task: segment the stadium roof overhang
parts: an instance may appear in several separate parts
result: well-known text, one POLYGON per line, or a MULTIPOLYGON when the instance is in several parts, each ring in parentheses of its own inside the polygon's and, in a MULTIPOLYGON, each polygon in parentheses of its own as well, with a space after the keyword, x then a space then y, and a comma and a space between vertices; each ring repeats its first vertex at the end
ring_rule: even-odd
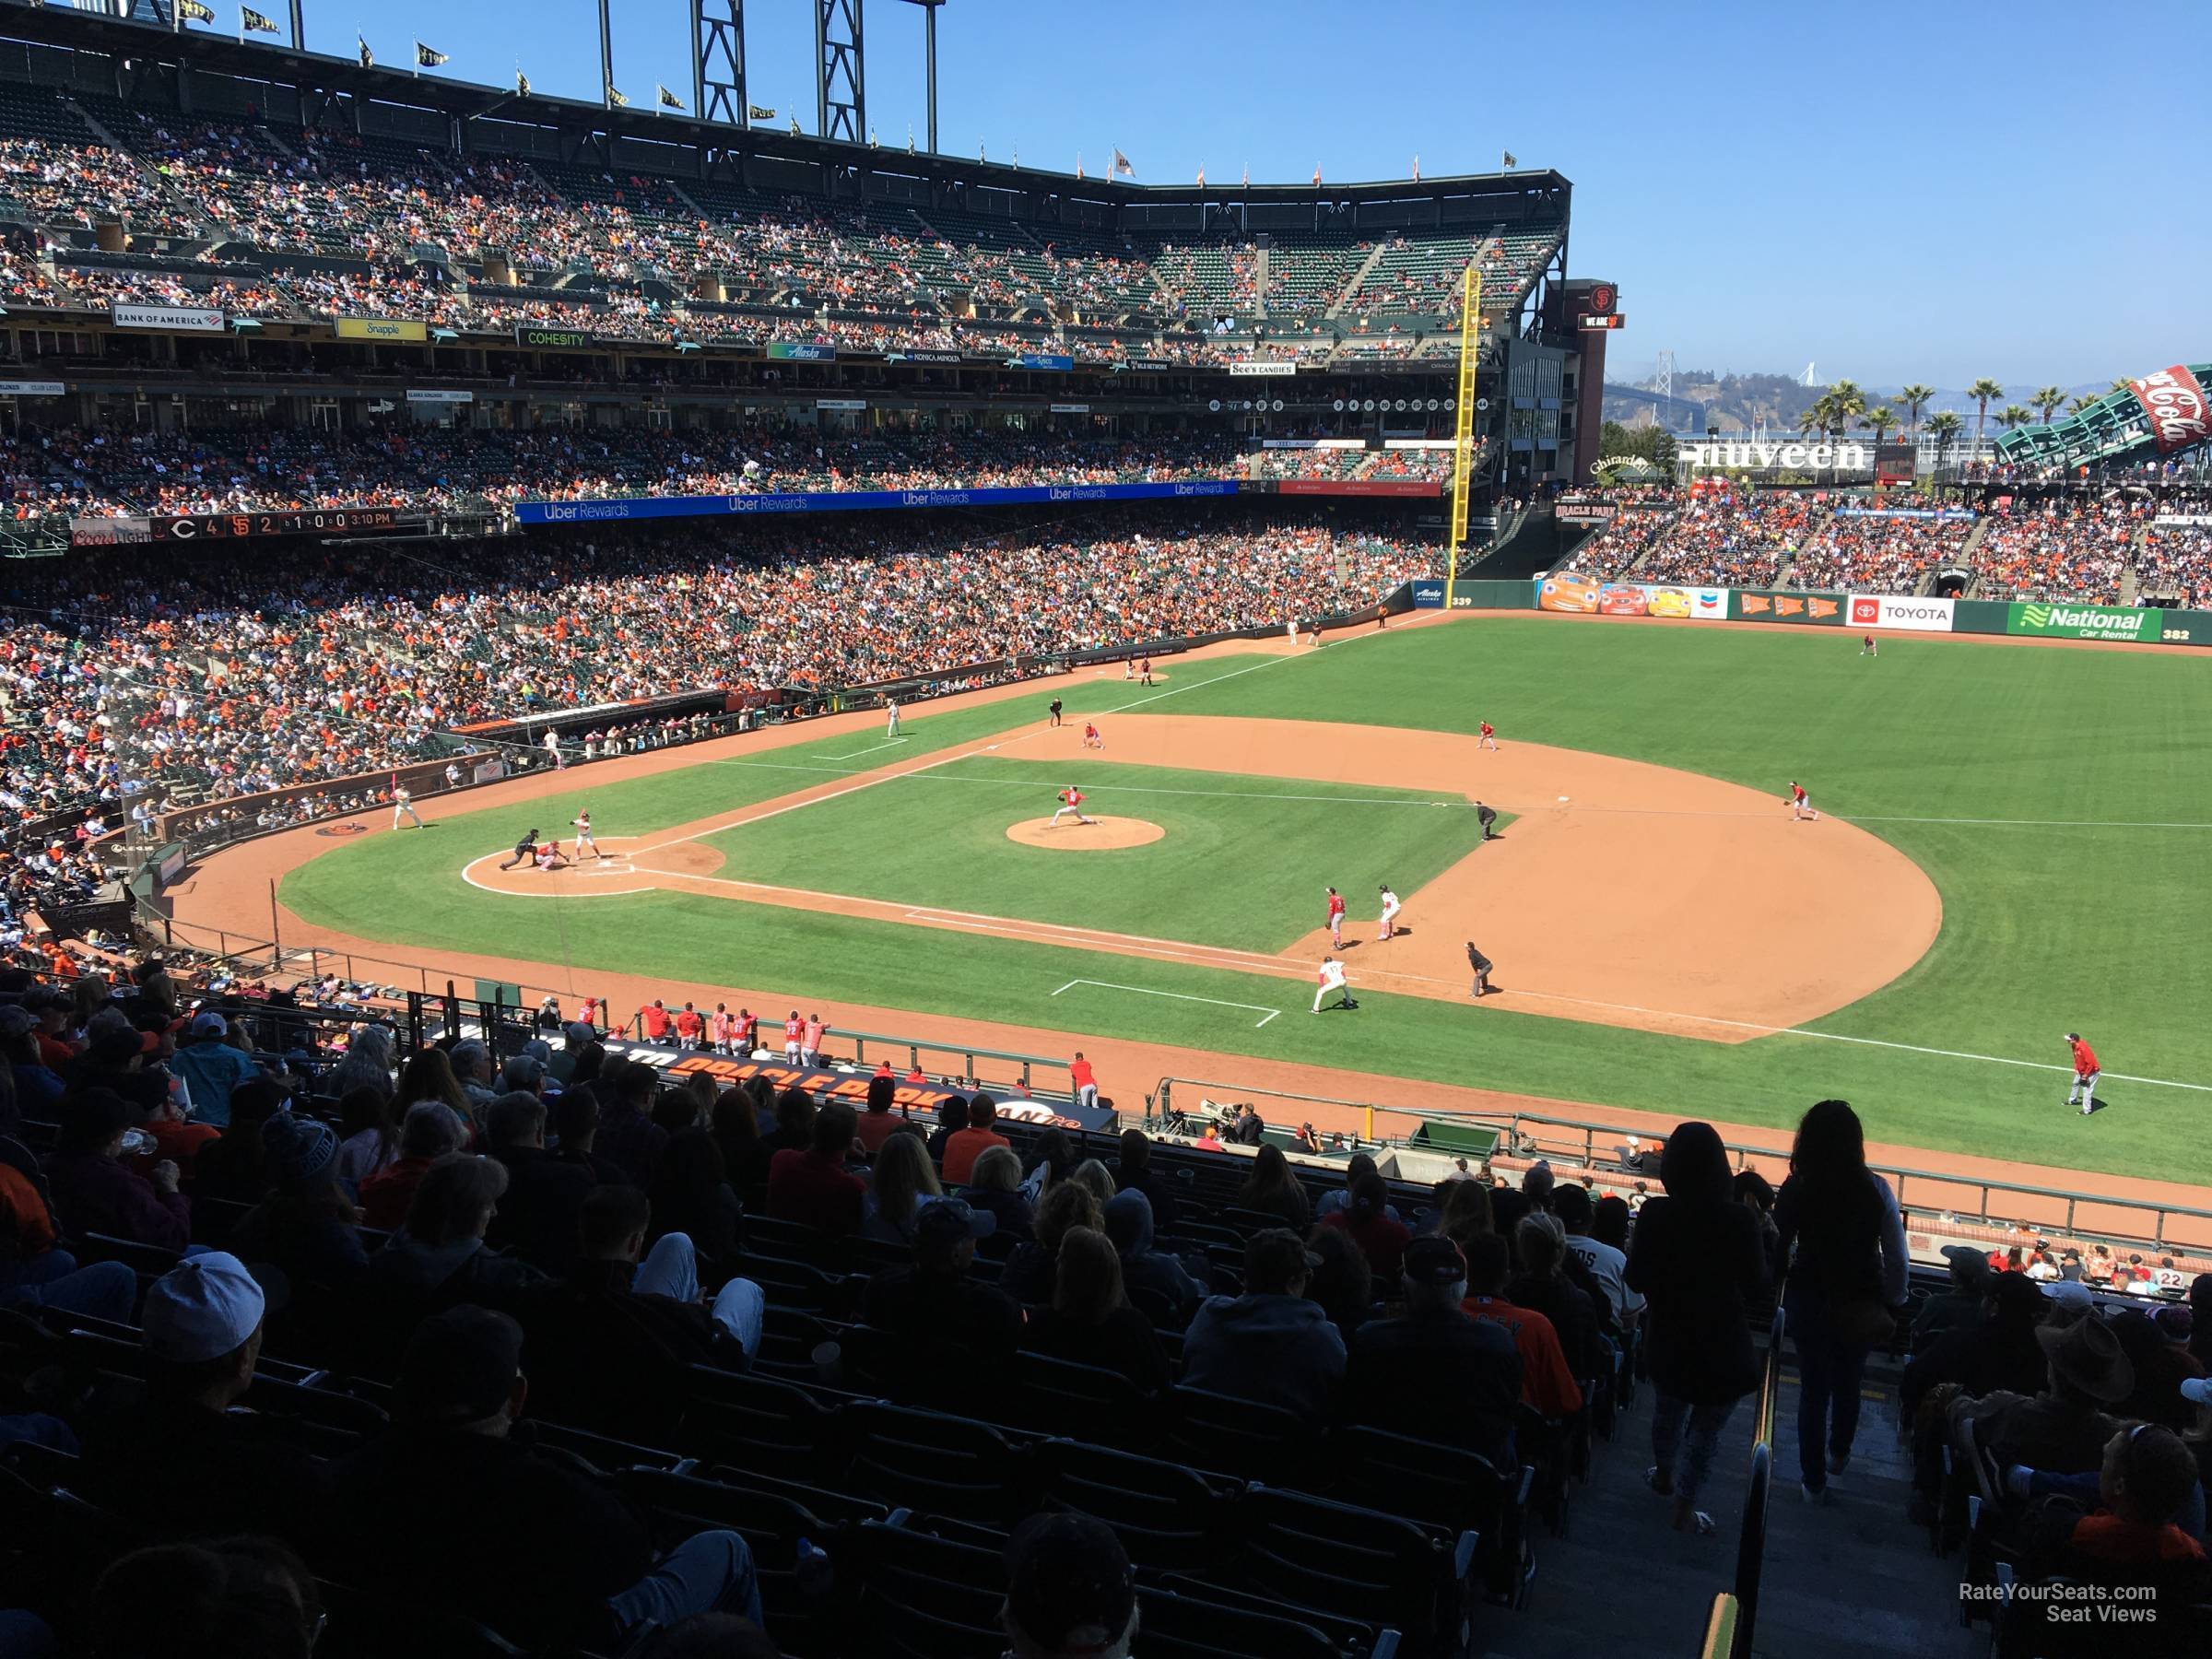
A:
POLYGON ((404 68, 362 65, 353 57, 294 50, 288 46, 50 6, 10 4, 0 9, 0 34, 46 46, 100 54, 122 65, 177 67, 439 112, 462 122, 484 118, 700 150, 713 154, 782 159, 821 168, 828 173, 900 175, 974 190, 1003 190, 1038 200, 1085 200, 1113 207, 1342 204, 1350 206, 1450 202, 1453 220, 1485 217, 1509 220, 1539 211, 1562 218, 1571 182, 1549 169, 1430 179, 1208 186, 1150 184, 818 138, 761 126, 742 127, 641 108, 607 108, 594 102, 411 73, 404 68))

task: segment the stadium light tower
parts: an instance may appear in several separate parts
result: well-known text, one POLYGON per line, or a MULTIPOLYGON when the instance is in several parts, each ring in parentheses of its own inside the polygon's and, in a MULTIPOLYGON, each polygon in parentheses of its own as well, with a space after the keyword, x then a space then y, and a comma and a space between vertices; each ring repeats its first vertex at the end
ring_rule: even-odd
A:
POLYGON ((693 109, 700 119, 749 126, 747 78, 743 0, 695 0, 692 9, 693 109))
MULTIPOLYGON (((865 113, 863 0, 815 0, 817 56, 818 136, 858 143, 865 141, 868 129, 865 113)), ((904 0, 924 9, 925 23, 926 127, 929 151, 937 151, 936 40, 935 12, 946 0, 904 0)))

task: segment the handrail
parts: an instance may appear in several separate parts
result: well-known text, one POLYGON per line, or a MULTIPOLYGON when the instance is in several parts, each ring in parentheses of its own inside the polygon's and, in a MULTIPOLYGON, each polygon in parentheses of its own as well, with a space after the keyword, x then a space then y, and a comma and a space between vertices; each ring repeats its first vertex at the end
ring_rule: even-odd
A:
MULTIPOLYGON (((1018 1082, 1025 1088, 1032 1087, 1032 1067, 1068 1074, 1073 1059, 996 1050, 971 1043, 938 1041, 902 1034, 869 1032, 830 1026, 827 1031, 841 1044, 851 1042, 856 1065, 868 1062, 867 1045, 873 1042, 896 1053, 903 1051, 909 1069, 942 1074, 950 1068, 924 1066, 921 1057, 925 1054, 959 1055, 964 1064, 958 1075, 971 1087, 984 1083, 975 1063, 979 1058, 1019 1064, 1018 1082)), ((617 1026, 610 1021, 610 1034, 633 1041, 643 1041, 629 1035, 634 1014, 617 1026)), ((1065 1084, 1054 1082, 1050 1087, 1053 1093, 1073 1097, 1074 1088, 1071 1075, 1065 1084)))
MULTIPOLYGON (((1869 1169, 1889 1180, 1901 1209, 1989 1220, 2030 1219, 2024 1215, 2003 1216, 1992 1211, 1992 1195, 2002 1194, 2045 1201, 2063 1209, 2063 1220, 2039 1219, 2038 1225, 2052 1232, 2080 1233, 2169 1248, 2166 1223, 2170 1217, 2212 1223, 2212 1209, 1909 1167, 1893 1162, 1869 1159, 1869 1169), (2085 1230, 2077 1219, 2083 1207, 2148 1216, 2148 1230, 2126 1233, 2100 1224, 2085 1230), (1962 1191, 1975 1195, 1971 1210, 1959 1200, 1962 1191)), ((1164 1108, 1176 1086, 1223 1091, 1232 1100, 1268 1098, 1340 1107, 1364 1113, 1361 1139, 1379 1146, 1404 1144, 1404 1139, 1376 1134, 1375 1118, 1386 1116, 1467 1124, 1497 1130, 1503 1157, 1548 1157, 1594 1169, 1612 1162, 1610 1145, 1637 1136, 1654 1146, 1665 1137, 1618 1124, 1521 1111, 1506 1112, 1418 1108, 1294 1093, 1234 1083, 1182 1077, 1162 1077, 1156 1092, 1164 1108), (1565 1136, 1528 1133, 1530 1127, 1571 1130, 1565 1136)), ((1764 1159, 1772 1170, 1787 1170, 1788 1147, 1726 1141, 1722 1144, 1738 1171, 1764 1159)))
POLYGON ((1768 1517, 1771 1498, 1774 1429, 1786 1319, 1782 1307, 1782 1287, 1778 1285, 1769 1342, 1755 1406, 1751 1462, 1743 1519, 1739 1535, 1733 1595, 1736 1609, 1729 1633, 1728 1659, 1750 1659, 1760 1587, 1768 1517))
POLYGON ((1699 1649, 1699 1659, 1730 1659, 1735 1653, 1735 1633, 1738 1620, 1738 1608, 1735 1596, 1726 1591, 1715 1595, 1709 1616, 1705 1632, 1699 1649))

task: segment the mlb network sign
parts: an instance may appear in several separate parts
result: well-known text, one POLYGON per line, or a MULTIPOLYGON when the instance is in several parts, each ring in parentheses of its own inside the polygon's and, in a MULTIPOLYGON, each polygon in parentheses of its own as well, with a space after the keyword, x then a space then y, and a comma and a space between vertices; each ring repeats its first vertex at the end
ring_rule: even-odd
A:
POLYGON ((2032 636, 2157 642, 2162 640, 2162 613, 2157 609, 2046 604, 2013 603, 2006 632, 2032 636))

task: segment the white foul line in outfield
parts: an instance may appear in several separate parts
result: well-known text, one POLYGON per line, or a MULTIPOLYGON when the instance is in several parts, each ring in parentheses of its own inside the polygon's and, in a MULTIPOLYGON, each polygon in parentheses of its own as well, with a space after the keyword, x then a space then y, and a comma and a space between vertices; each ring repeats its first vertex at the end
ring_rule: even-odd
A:
POLYGON ((1067 990, 1081 985, 1119 990, 1137 994, 1237 1008, 1262 1014, 1263 1018, 1256 1022, 1254 1029, 1262 1028, 1282 1011, 1260 1006, 1168 992, 1147 988, 1087 979, 1077 979, 1066 982, 1049 994, 1056 996, 1067 990))
POLYGON ((2212 822, 2183 821, 2009 819, 1964 818, 1902 817, 1891 816, 1870 817, 1852 815, 1845 821, 1855 823, 1896 823, 2048 829, 2060 828, 2185 830, 2212 830, 2212 822))
MULTIPOLYGON (((633 849, 633 857, 686 842, 700 841, 736 826, 761 822, 886 782, 910 778, 960 760, 986 754, 1041 735, 1047 727, 1041 727, 881 776, 859 782, 849 786, 750 816, 738 815, 709 830, 633 849)), ((1288 661, 1303 661, 1302 657, 1277 654, 1228 673, 1174 686, 1100 712, 1105 715, 1116 714, 1187 691, 1211 686, 1288 661)), ((702 762, 706 764, 747 764, 743 762, 702 762)))

